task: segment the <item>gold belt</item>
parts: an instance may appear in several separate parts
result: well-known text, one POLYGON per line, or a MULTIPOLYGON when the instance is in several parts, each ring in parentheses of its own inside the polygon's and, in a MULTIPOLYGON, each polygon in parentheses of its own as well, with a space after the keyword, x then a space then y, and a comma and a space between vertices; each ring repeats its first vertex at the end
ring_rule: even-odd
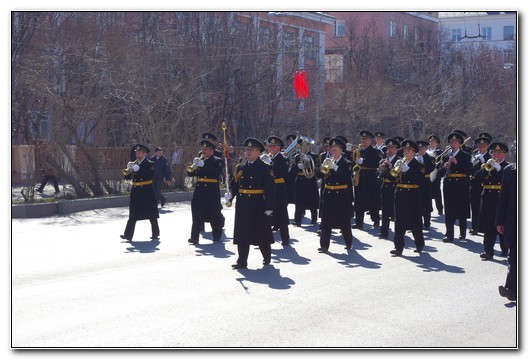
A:
POLYGON ((341 190, 349 188, 347 184, 341 185, 331 185, 325 184, 325 188, 331 190, 341 190))
POLYGON ((133 182, 132 185, 135 186, 141 186, 151 184, 154 182, 151 180, 146 180, 148 181, 138 182, 133 182))
POLYGON ((430 178, 430 174, 425 174, 424 177, 426 178, 430 178))
POLYGON ((275 180, 274 178, 274 183, 278 184, 285 183, 285 179, 283 178, 276 178, 275 180))
POLYGON ((302 172, 298 172, 297 175, 300 176, 304 176, 304 173, 302 172))
POLYGON ((457 173, 451 173, 447 174, 447 177, 467 177, 467 174, 457 173))
POLYGON ((371 168, 360 166, 361 170, 372 170, 374 171, 379 169, 376 168, 371 168))
POLYGON ((484 185, 483 188, 485 190, 501 190, 501 185, 484 185))
POLYGON ((239 189, 239 193, 243 194, 247 194, 251 195, 256 194, 264 194, 264 189, 239 189))
POLYGON ((209 178, 197 178, 196 181, 198 182, 213 183, 217 183, 218 181, 217 179, 209 178))
POLYGON ((419 188, 419 185, 413 184, 399 184, 401 183, 397 184, 397 188, 411 189, 415 189, 419 188))
POLYGON ((389 179, 384 179, 383 182, 386 183, 395 183, 398 181, 387 180, 389 179))

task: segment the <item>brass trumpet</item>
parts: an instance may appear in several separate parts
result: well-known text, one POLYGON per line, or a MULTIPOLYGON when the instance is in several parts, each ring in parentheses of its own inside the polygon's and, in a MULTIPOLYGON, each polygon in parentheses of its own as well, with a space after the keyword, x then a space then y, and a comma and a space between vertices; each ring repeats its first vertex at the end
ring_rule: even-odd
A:
POLYGON ((331 170, 330 166, 334 163, 334 160, 331 156, 330 158, 326 158, 323 162, 320 168, 320 170, 323 174, 327 175, 330 171, 331 170))
POLYGON ((481 168, 487 170, 485 171, 492 172, 490 171, 494 170, 494 164, 497 163, 494 159, 489 159, 487 162, 481 165, 481 168))
POLYGON ((402 171, 402 165, 407 163, 406 159, 402 158, 404 159, 401 159, 397 160, 395 164, 390 171, 390 175, 394 177, 398 177, 402 171))
POLYGON ((133 172, 133 168, 135 164, 136 165, 140 163, 140 161, 141 160, 137 159, 136 160, 132 162, 132 161, 128 163, 126 168, 121 171, 123 176, 125 176, 129 175, 133 172))
POLYGON ((197 170, 198 169, 198 165, 197 165, 200 160, 203 160, 204 156, 205 155, 201 154, 200 157, 196 157, 194 158, 192 163, 188 166, 187 166, 186 170, 191 173, 197 170))

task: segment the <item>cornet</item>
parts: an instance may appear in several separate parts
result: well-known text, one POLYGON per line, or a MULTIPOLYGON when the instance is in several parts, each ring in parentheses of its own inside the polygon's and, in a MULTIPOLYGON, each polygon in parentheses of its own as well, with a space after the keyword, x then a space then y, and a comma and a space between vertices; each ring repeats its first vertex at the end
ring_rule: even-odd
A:
POLYGON ((498 163, 493 159, 489 159, 488 161, 481 166, 481 168, 487 170, 485 171, 492 172, 490 171, 494 170, 494 164, 498 163))
POLYGON ((201 154, 200 157, 196 157, 194 158, 192 163, 188 166, 187 166, 186 170, 191 173, 197 170, 198 168, 198 162, 201 160, 203 160, 204 156, 205 155, 201 154))
POLYGON ((406 159, 402 158, 404 159, 401 159, 397 160, 395 164, 390 171, 390 175, 394 177, 398 177, 402 171, 402 165, 407 163, 406 159))
POLYGON ((323 174, 327 175, 330 171, 331 170, 331 166, 334 162, 334 158, 330 157, 325 159, 320 168, 320 170, 323 174))
POLYGON ((132 161, 128 163, 126 168, 124 169, 122 169, 122 175, 125 176, 129 175, 133 172, 133 168, 135 164, 136 165, 140 163, 140 159, 136 159, 136 160, 132 162, 132 161))

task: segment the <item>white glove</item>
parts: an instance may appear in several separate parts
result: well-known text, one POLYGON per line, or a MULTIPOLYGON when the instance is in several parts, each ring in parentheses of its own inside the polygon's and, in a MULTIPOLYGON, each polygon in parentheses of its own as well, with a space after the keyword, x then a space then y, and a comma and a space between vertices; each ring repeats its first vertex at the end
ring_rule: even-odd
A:
POLYGON ((500 171, 501 169, 501 165, 498 163, 494 161, 493 163, 492 161, 492 165, 496 171, 500 171))
POLYGON ((481 163, 485 163, 485 161, 483 155, 484 154, 479 154, 479 156, 478 157, 481 163))
POLYGON ((225 193, 225 198, 226 202, 229 202, 232 198, 232 197, 231 193, 225 193))
POLYGON ((131 164, 135 163, 133 161, 129 161, 127 164, 127 168, 131 166, 133 165, 131 164))
POLYGON ((299 163, 298 165, 298 169, 303 170, 304 168, 302 163, 299 163))
POLYGON ((351 143, 347 143, 346 146, 346 151, 351 151, 352 149, 352 145, 351 143))
POLYGON ((330 165, 330 169, 335 170, 333 171, 337 171, 338 167, 339 166, 335 163, 333 163, 330 165))
POLYGON ((271 164, 272 160, 270 157, 265 157, 264 162, 269 165, 271 164))
POLYGON ((408 171, 409 170, 409 166, 405 163, 404 162, 401 166, 401 169, 403 173, 408 171))
POLYGON ((359 158, 357 161, 358 164, 361 165, 363 164, 364 160, 363 158, 359 158))
POLYGON ((417 157, 419 162, 422 163, 424 163, 424 159, 423 156, 418 155, 418 157, 417 157))
POLYGON ((267 210, 264 212, 266 216, 272 216, 273 210, 267 210))
POLYGON ((199 160, 197 163, 198 168, 199 167, 203 167, 204 165, 204 161, 203 160, 199 160))
POLYGON ((135 164, 132 168, 133 171, 135 172, 139 171, 140 168, 139 165, 135 164))

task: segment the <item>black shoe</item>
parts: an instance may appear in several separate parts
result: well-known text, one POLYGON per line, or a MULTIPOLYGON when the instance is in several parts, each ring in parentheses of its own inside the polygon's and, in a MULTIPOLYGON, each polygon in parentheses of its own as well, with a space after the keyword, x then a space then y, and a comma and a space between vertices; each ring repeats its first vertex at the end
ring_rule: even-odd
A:
POLYGON ((373 225, 375 228, 380 226, 379 221, 375 221, 373 225))
POLYGON ((230 266, 233 268, 231 269, 246 269, 247 267, 246 265, 234 264, 230 266))
POLYGON ((516 292, 503 286, 499 286, 499 293, 502 297, 506 297, 508 300, 515 301, 517 300, 517 297, 516 292))
POLYGON ((428 224, 429 225, 424 225, 423 228, 425 230, 429 230, 430 229, 430 225, 428 224))
POLYGON ((321 253, 327 253, 328 251, 328 249, 318 248, 318 252, 321 253))
POLYGON ((478 235, 478 231, 472 230, 470 232, 471 235, 478 235))
POLYGON ((124 235, 120 235, 120 238, 123 239, 128 240, 126 241, 131 241, 131 239, 129 239, 124 235))
POLYGON ((161 198, 160 200, 161 204, 162 209, 163 208, 166 202, 166 199, 165 198, 161 198))
POLYGON ((390 251, 390 254, 392 254, 392 256, 400 256, 402 255, 402 251, 396 250, 398 249, 394 249, 390 251))
POLYGON ((212 241, 215 242, 219 242, 221 240, 220 236, 219 238, 213 238, 212 241))
POLYGON ((266 266, 269 265, 270 265, 271 260, 269 259, 267 260, 263 260, 262 264, 266 266))
POLYGON ((485 253, 481 253, 480 255, 480 259, 481 258, 484 260, 491 260, 493 259, 493 255, 485 253))
POLYGON ((380 239, 386 239, 388 238, 388 234, 386 233, 379 233, 377 234, 380 239))
POLYGON ((349 250, 353 249, 352 248, 352 245, 346 245, 344 249, 349 250))
POLYGON ((281 245, 285 247, 285 246, 289 246, 289 241, 287 240, 288 241, 283 241, 282 240, 281 245))
POLYGON ((155 239, 159 239, 159 235, 152 235, 150 238, 150 239, 155 240, 155 239))
POLYGON ((298 227, 301 227, 301 223, 297 222, 294 224, 294 225, 298 227))
POLYGON ((455 242, 454 241, 454 239, 453 238, 449 238, 445 236, 442 240, 443 242, 448 243, 450 242, 451 243, 455 242))
POLYGON ((193 244, 195 245, 199 243, 199 240, 188 239, 188 243, 193 244))
POLYGON ((413 251, 416 253, 421 253, 422 252, 424 247, 421 247, 416 249, 413 251))
POLYGON ((465 240, 466 238, 466 233, 462 234, 460 234, 459 239, 461 240, 465 240))

